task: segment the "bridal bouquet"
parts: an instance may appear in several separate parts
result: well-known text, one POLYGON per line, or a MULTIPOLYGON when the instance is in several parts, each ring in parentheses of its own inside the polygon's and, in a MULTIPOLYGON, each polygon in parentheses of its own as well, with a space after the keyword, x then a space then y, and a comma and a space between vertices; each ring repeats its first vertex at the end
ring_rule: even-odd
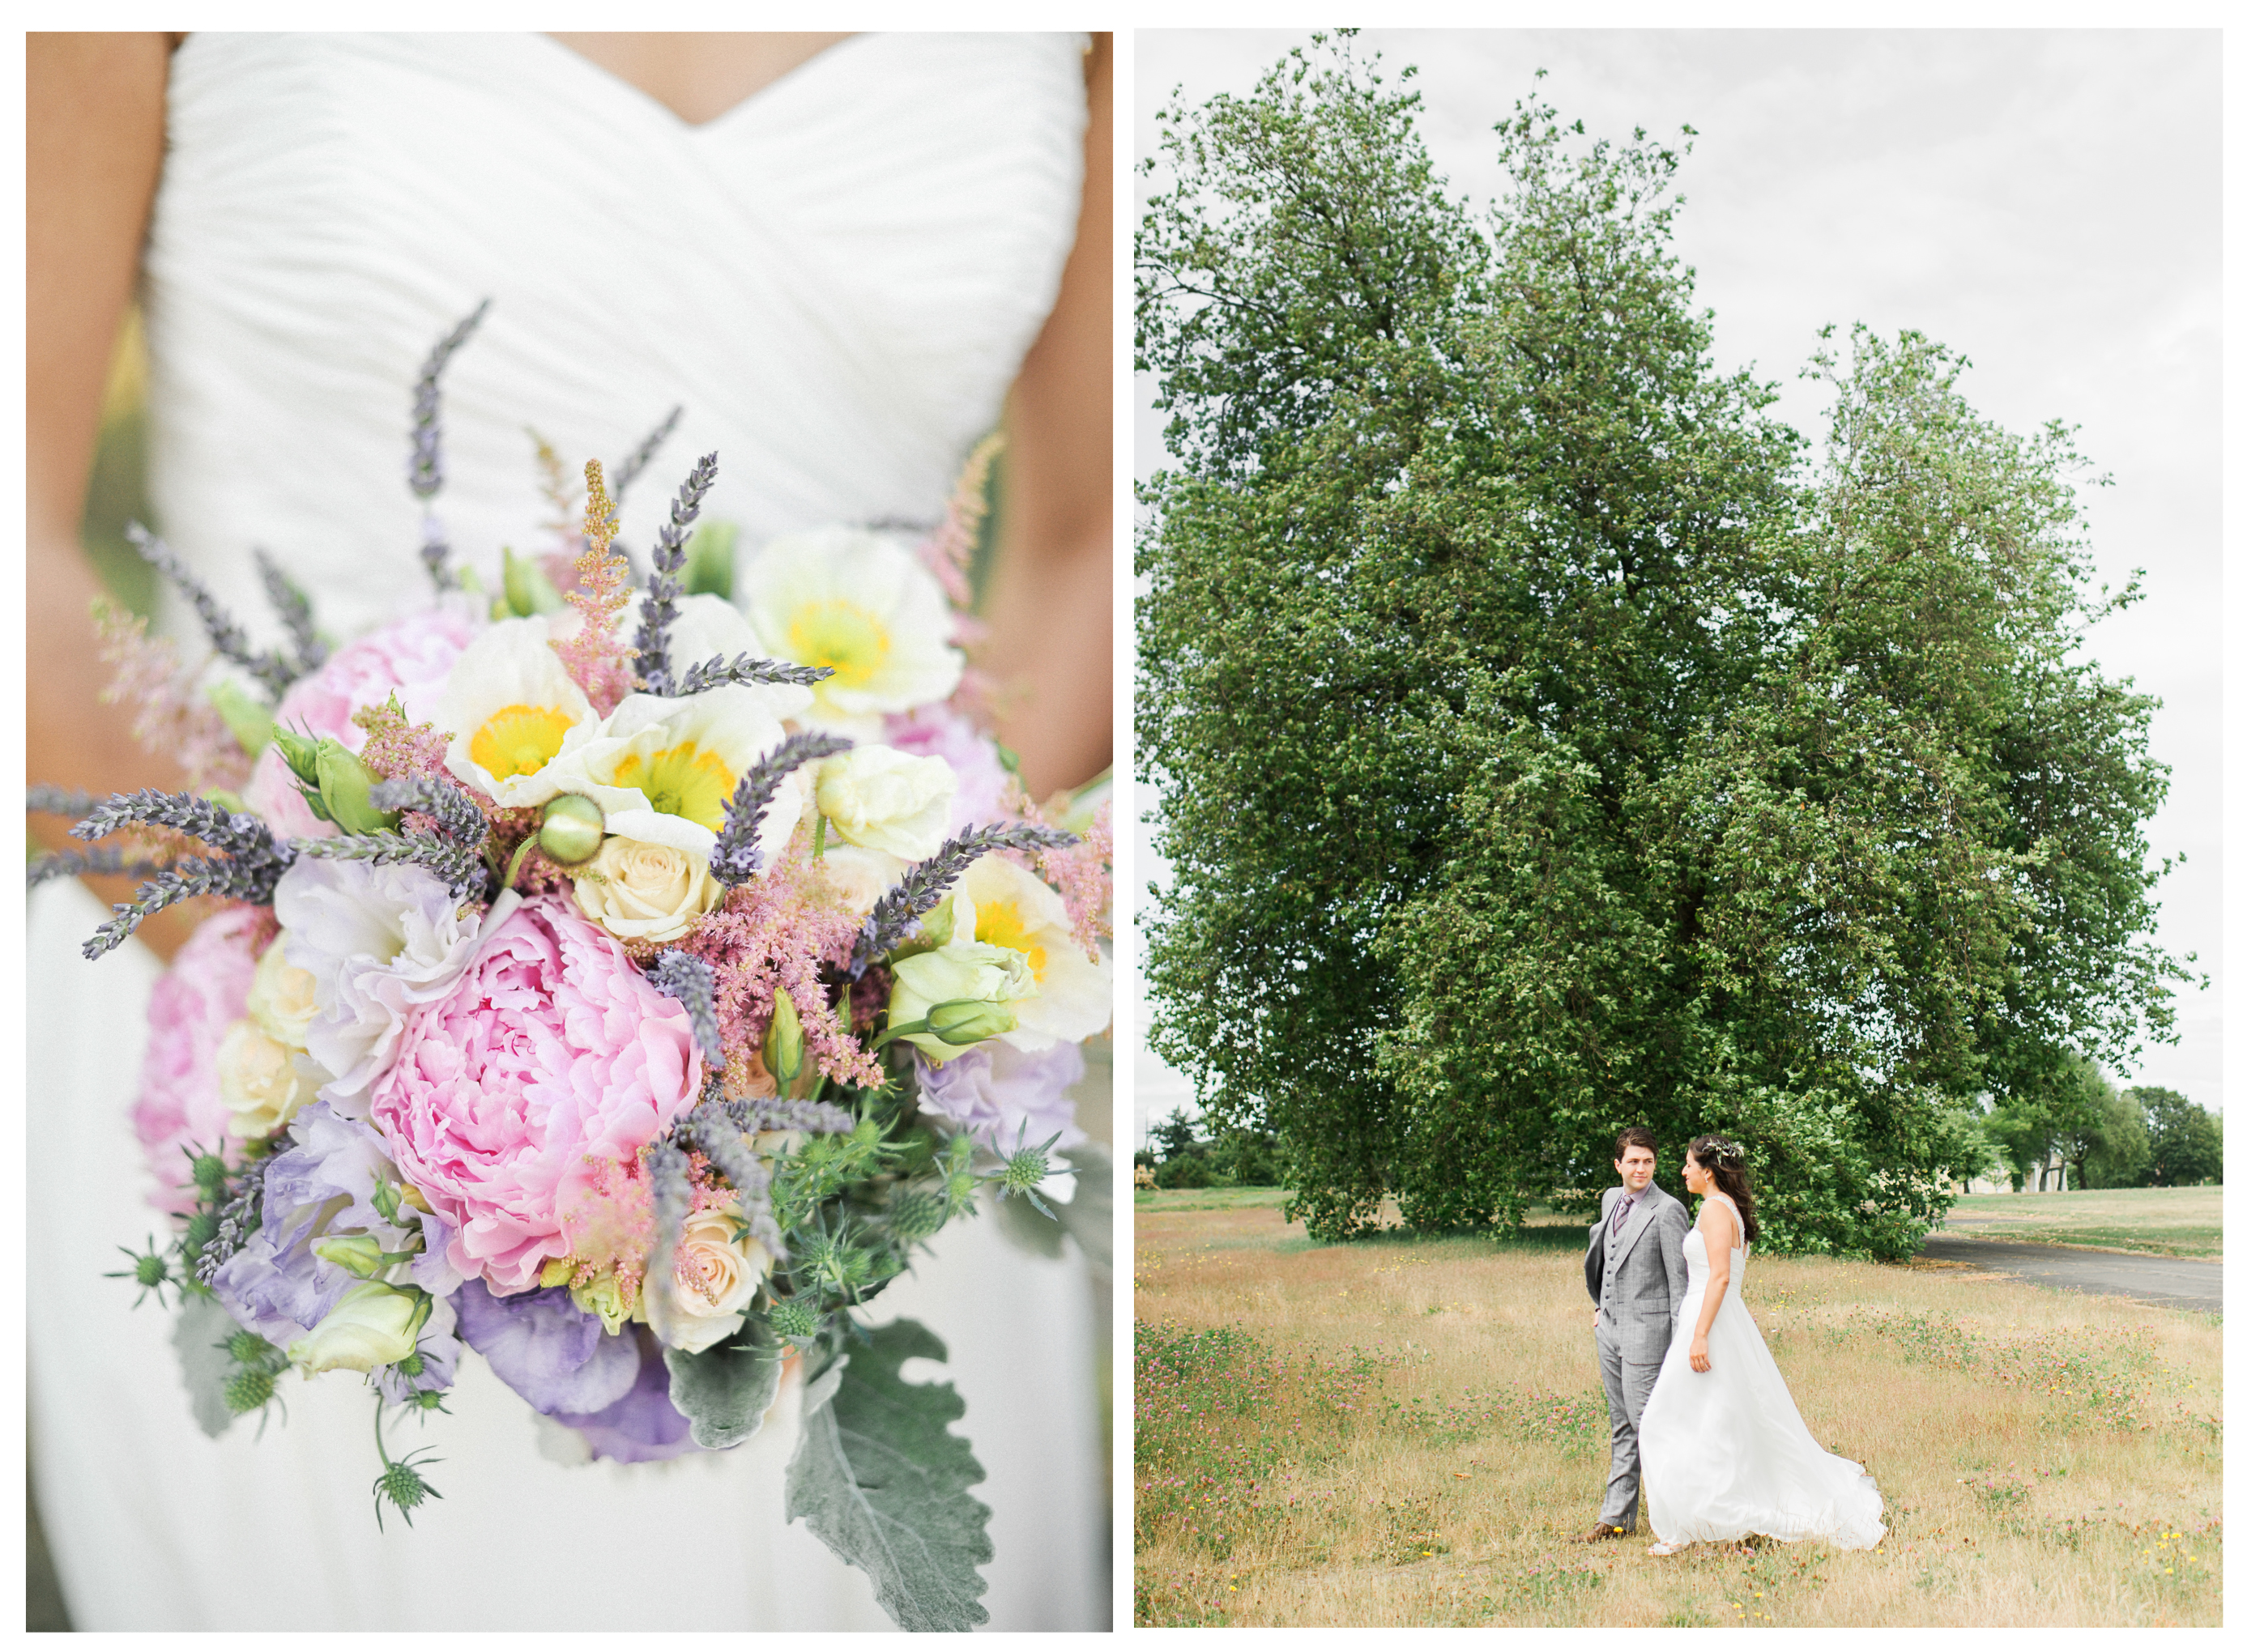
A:
POLYGON ((773 541, 740 569, 692 532, 717 460, 703 458, 679 489, 640 582, 614 544, 618 516, 602 466, 589 463, 578 521, 543 557, 506 556, 499 595, 456 573, 429 502, 440 488, 438 376, 477 314, 435 349, 418 387, 411 484, 424 502, 431 604, 339 648, 321 637, 308 598, 261 558, 290 646, 264 653, 157 539, 135 541, 199 614, 217 659, 195 673, 112 611, 106 642, 149 737, 183 758, 198 790, 94 800, 34 793, 96 849, 42 862, 32 874, 135 870, 147 879, 85 947, 97 958, 160 908, 197 896, 216 904, 156 988, 138 1129, 177 1232, 134 1257, 128 1278, 182 1306, 179 1342, 205 1428, 280 1404, 285 1373, 360 1372, 376 1395, 377 1516, 435 1498, 424 1453, 387 1449, 386 1418, 442 1409, 462 1359, 475 1352, 578 1454, 634 1462, 733 1447, 756 1432, 797 1364, 805 1416, 786 1509, 866 1571, 905 1627, 963 1627, 985 1620, 976 1566, 991 1555, 971 1449, 946 1431, 963 1406, 946 1385, 905 1385, 901 1364, 945 1351, 922 1326, 855 1315, 987 1186, 1036 1205, 1071 1122, 1080 1041, 1110 1022, 1108 809, 1086 796, 1035 808, 985 735, 962 654, 979 488, 965 485, 926 541, 840 526, 773 541))

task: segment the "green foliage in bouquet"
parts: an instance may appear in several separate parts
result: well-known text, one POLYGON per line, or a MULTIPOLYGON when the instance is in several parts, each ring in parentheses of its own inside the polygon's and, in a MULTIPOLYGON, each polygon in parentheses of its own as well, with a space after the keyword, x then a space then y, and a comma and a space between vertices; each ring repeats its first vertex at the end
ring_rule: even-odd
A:
POLYGON ((830 1363, 805 1390, 803 1438, 787 1472, 788 1519, 802 1518, 836 1553, 867 1573, 882 1604, 902 1627, 913 1630, 966 1630, 988 1620, 977 1598, 987 1587, 976 1569, 994 1556, 985 1527, 989 1511, 966 1490, 984 1477, 968 1444, 948 1433, 947 1425, 962 1414, 964 1405, 949 1384, 907 1384, 899 1374, 906 1359, 946 1359, 942 1342, 914 1321, 898 1321, 871 1331, 864 1341, 840 1343, 830 1363))
POLYGON ((1710 322, 1671 246, 1678 147, 1591 141, 1534 98, 1498 126, 1505 191, 1484 216, 1447 192, 1413 130, 1419 100, 1337 39, 1289 55, 1246 96, 1166 110, 1137 248, 1137 367, 1156 376, 1172 460, 1141 488, 1138 756, 1173 877, 1148 916, 1156 1049, 1192 1077, 1216 1129, 1277 1132, 1297 1216, 1327 1237, 1370 1229, 1386 1195, 1417 1228, 1512 1228, 1532 1201, 1597 1197, 1619 1127, 1645 1122, 1668 1143, 1728 1129, 1756 1162, 1769 1244, 1901 1255, 1947 1200, 1948 1175, 1970 1156, 1971 1106, 2035 1093, 2075 1053, 2106 1061, 2173 1032, 2170 986, 2187 972, 2151 941, 2158 878, 2142 833, 2168 777, 2145 748, 2152 701, 2081 659, 2083 630, 2135 594, 2094 595, 2071 484, 2083 466, 2061 426, 2025 439, 1987 423, 1956 390, 1960 361, 1921 336, 1854 332, 1814 360, 1837 402, 1820 453, 1769 412, 1774 388, 1712 364, 1710 322))

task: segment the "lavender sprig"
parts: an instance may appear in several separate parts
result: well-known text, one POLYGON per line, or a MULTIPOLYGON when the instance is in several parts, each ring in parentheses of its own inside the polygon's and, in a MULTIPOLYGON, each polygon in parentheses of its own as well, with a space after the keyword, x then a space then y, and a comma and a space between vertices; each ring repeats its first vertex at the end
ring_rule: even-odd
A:
POLYGON ((490 830, 487 818, 462 789, 430 776, 404 776, 381 782, 371 788, 370 801, 375 808, 384 812, 413 811, 430 816, 442 837, 464 850, 476 851, 483 844, 490 830))
POLYGON ((688 1155, 670 1137, 660 1140, 648 1150, 647 1165, 650 1182, 654 1243, 652 1253, 652 1264, 670 1269, 692 1201, 688 1155))
POLYGON ((88 960, 97 959, 127 939, 144 920, 166 908, 196 896, 210 894, 260 904, 270 901, 278 870, 253 869, 233 860, 190 858, 166 868, 139 887, 134 901, 113 905, 115 916, 99 928, 81 950, 88 960))
POLYGON ((712 967, 704 959, 673 948, 662 953, 646 972, 661 991, 682 1003, 688 1014, 695 1039, 711 1067, 720 1068, 726 1060, 714 1002, 714 978, 712 967))
POLYGON ((489 875, 485 863, 476 852, 444 837, 379 830, 374 832, 303 840, 299 852, 321 858, 364 860, 376 865, 404 864, 418 865, 445 882, 461 899, 472 899, 484 893, 489 875))
POLYGON ((235 1197, 220 1208, 216 1234, 192 1261, 197 1280, 211 1287, 219 1269, 244 1246, 261 1226, 264 1178, 272 1158, 261 1158, 247 1164, 240 1173, 239 1190, 235 1197))
POLYGON ((797 666, 741 653, 733 659, 717 657, 690 667, 678 676, 668 692, 676 696, 685 696, 733 683, 754 685, 781 684, 810 687, 834 673, 833 667, 797 666))
POLYGON ((855 1117, 833 1103, 770 1096, 733 1099, 721 1103, 724 1111, 742 1129, 752 1135, 770 1130, 797 1130, 812 1134, 847 1134, 855 1129, 855 1117))
POLYGON ((627 488, 647 466, 667 438, 674 431, 683 413, 683 407, 678 403, 667 416, 663 421, 648 434, 636 450, 609 475, 611 495, 616 501, 624 495, 627 488))
POLYGON ((870 966, 910 935, 919 920, 937 904, 956 879, 985 854, 996 850, 1031 851, 1063 848, 1078 842, 1076 835, 1050 827, 1029 824, 995 824, 970 829, 946 843, 936 855, 910 867, 898 884, 881 897, 864 922, 849 965, 849 974, 859 980, 870 966))
POLYGON ((168 580, 194 608, 216 652, 256 678, 271 694, 279 698, 300 673, 278 651, 258 656, 252 652, 248 636, 167 545, 136 521, 126 525, 125 535, 139 555, 168 580))
POLYGON ((36 784, 27 787, 25 796, 27 812, 43 814, 75 819, 89 815, 97 805, 92 794, 45 784, 36 784))
POLYGON ((448 546, 442 529, 429 503, 445 483, 440 446, 439 379, 453 353, 466 341, 485 314, 492 300, 483 298, 476 309, 436 344, 424 363, 416 386, 412 406, 411 445, 409 482, 412 494, 426 504, 420 553, 436 589, 445 591, 454 583, 448 566, 448 546))
POLYGON ((27 889, 64 876, 119 874, 147 879, 171 868, 175 863, 130 856, 116 848, 98 846, 84 852, 61 852, 46 854, 31 862, 27 869, 27 889))
POLYGON ((301 676, 318 669, 328 659, 328 647, 316 635, 311 602, 305 593, 290 580, 264 550, 254 548, 254 553, 268 600, 289 634, 297 657, 297 671, 301 676))
POLYGON ((191 837, 226 854, 246 868, 268 867, 276 875, 291 862, 296 851, 288 842, 277 838, 258 815, 229 810, 195 794, 143 789, 106 799, 70 828, 71 837, 91 843, 132 824, 155 825, 191 837))
POLYGON ((683 588, 678 576, 685 561, 684 545, 704 497, 716 479, 718 453, 709 452, 697 461, 670 506, 669 517, 660 530, 636 638, 637 670, 649 692, 664 695, 672 692, 668 634, 676 616, 676 602, 683 588))
POLYGON ((703 1151, 710 1163, 739 1193, 741 1216, 754 1235, 781 1264, 789 1257, 783 1235, 776 1221, 769 1196, 769 1174, 760 1156, 746 1140, 743 1129, 720 1106, 708 1101, 695 1108, 678 1128, 678 1138, 686 1136, 703 1151))
POLYGON ((800 765, 852 748, 852 740, 816 731, 794 734, 744 773, 732 798, 709 865, 716 879, 728 888, 750 881, 761 871, 762 855, 758 844, 759 822, 779 786, 800 765))

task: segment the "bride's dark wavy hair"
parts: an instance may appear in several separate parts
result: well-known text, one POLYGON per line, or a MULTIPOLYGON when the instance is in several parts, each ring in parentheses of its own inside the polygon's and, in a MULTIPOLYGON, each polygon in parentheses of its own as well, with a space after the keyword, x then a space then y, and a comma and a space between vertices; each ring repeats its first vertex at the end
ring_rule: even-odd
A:
POLYGON ((1745 1243, 1754 1247, 1759 1230, 1744 1150, 1729 1140, 1712 1134, 1696 1137, 1688 1143, 1687 1151, 1691 1157, 1716 1178, 1719 1190, 1731 1199, 1742 1218, 1745 1243))

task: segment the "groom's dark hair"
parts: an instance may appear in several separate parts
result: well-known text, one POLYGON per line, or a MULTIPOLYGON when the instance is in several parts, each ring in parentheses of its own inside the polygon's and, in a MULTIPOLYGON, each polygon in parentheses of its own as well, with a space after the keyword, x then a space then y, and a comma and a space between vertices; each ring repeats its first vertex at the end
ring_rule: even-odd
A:
POLYGON ((1646 1148, 1651 1154, 1660 1159, 1661 1156, 1656 1139, 1647 1128, 1634 1125, 1620 1131, 1616 1138, 1615 1158, 1621 1160, 1624 1157, 1627 1147, 1635 1145, 1646 1148))

